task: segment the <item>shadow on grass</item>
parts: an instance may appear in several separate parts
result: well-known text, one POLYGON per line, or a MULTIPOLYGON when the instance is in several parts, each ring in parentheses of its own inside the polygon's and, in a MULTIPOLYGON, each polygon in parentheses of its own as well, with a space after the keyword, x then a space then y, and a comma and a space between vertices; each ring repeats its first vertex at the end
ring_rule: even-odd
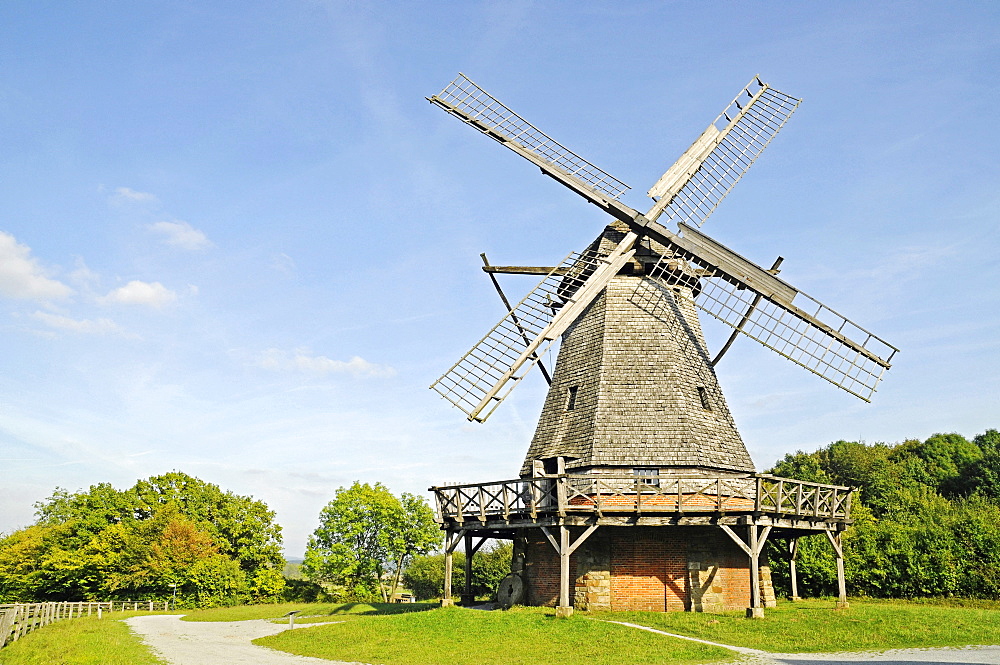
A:
POLYGON ((436 608, 439 604, 433 603, 346 603, 331 609, 326 616, 347 615, 359 615, 363 616, 382 615, 393 615, 424 611, 436 608))

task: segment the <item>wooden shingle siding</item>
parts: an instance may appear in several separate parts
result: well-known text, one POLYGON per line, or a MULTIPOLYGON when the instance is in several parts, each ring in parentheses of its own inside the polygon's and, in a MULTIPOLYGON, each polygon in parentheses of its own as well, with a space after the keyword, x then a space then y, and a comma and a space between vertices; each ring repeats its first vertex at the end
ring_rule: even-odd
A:
POLYGON ((530 476, 533 460, 565 456, 569 472, 584 472, 593 468, 676 467, 733 472, 753 472, 754 464, 737 430, 714 373, 692 302, 644 277, 618 275, 565 334, 546 403, 520 473, 530 476), (644 295, 644 308, 635 304, 632 297, 637 288, 656 290, 655 311, 650 311, 648 294, 644 295), (568 388, 578 387, 573 411, 565 409, 568 388), (700 391, 705 394, 713 409, 703 409, 700 391))

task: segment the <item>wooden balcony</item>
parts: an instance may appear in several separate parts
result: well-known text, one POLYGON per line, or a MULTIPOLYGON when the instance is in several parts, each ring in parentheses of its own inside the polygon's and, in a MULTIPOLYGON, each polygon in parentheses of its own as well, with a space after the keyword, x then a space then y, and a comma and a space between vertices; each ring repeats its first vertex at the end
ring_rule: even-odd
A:
POLYGON ((683 516, 764 515, 785 520, 821 521, 826 522, 849 522, 852 488, 820 484, 759 474, 740 477, 651 477, 564 474, 493 482, 432 487, 436 500, 438 519, 444 527, 472 527, 467 522, 483 524, 521 523, 558 518, 594 516, 598 518, 656 516, 676 519, 683 516))

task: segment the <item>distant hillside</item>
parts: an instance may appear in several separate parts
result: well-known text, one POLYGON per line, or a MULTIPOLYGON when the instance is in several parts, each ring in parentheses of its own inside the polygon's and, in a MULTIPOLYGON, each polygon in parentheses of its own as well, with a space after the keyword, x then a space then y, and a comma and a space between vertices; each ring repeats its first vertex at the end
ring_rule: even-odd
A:
POLYGON ((300 571, 300 567, 303 561, 303 558, 285 558, 285 565, 283 571, 283 576, 287 579, 297 579, 295 580, 304 579, 300 571))

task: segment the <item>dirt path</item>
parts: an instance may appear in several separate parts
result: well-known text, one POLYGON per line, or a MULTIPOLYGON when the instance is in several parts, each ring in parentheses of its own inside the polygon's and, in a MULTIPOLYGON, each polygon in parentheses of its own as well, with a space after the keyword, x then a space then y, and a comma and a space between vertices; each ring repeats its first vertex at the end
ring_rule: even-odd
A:
MULTIPOLYGON (((134 616, 126 621, 158 655, 174 665, 362 665, 294 655, 251 644, 251 640, 287 630, 287 625, 261 620, 230 622, 182 622, 179 615, 134 616)), ((856 663, 887 663, 893 665, 923 665, 929 663, 964 665, 1000 665, 1000 646, 934 649, 906 649, 881 652, 806 654, 771 654, 755 650, 718 644, 742 655, 742 659, 733 661, 733 665, 806 665, 819 662, 835 665, 848 665, 856 663)), ((690 638, 632 624, 623 624, 635 628, 686 639, 690 638)), ((318 625, 306 624, 295 629, 318 625)))
MULTIPOLYGON (((231 622, 182 622, 179 615, 153 615, 134 617, 124 620, 158 656, 175 665, 329 665, 342 662, 295 655, 251 644, 251 640, 287 630, 287 625, 272 623, 266 620, 258 620, 231 622)), ((296 628, 307 628, 318 624, 307 624, 296 628)))

